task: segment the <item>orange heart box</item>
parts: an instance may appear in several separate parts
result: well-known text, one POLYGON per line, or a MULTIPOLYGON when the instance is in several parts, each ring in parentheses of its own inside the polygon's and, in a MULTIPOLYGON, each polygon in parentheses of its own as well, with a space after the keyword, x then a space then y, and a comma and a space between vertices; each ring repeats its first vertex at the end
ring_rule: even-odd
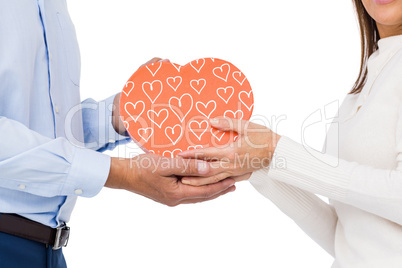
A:
POLYGON ((169 157, 175 157, 179 152, 211 146, 221 146, 233 142, 237 137, 237 133, 220 131, 210 126, 209 119, 216 117, 226 117, 246 120, 250 119, 254 105, 252 89, 246 77, 237 67, 226 61, 213 58, 203 58, 191 62, 183 66, 169 62, 158 62, 141 67, 130 77, 122 91, 120 102, 120 114, 127 130, 132 139, 146 152, 150 152, 169 157))

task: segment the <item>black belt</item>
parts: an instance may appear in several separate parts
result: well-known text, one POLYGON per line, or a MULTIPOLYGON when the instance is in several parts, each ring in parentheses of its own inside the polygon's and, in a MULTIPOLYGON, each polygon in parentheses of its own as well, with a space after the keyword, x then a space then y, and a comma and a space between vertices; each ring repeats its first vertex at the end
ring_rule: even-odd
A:
POLYGON ((0 232, 1 232, 46 244, 46 246, 51 245, 53 246, 52 250, 56 250, 66 246, 67 244, 70 232, 70 228, 64 224, 57 228, 53 228, 25 218, 21 216, 14 214, 8 214, 0 213, 0 232))

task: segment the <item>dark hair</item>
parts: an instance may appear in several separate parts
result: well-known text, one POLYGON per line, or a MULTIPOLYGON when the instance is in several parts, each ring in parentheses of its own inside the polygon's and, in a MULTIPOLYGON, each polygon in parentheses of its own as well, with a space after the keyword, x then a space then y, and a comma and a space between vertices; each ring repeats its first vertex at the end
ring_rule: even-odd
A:
POLYGON ((355 94, 360 93, 366 82, 367 78, 367 62, 370 55, 378 49, 377 42, 380 39, 378 29, 375 21, 368 13, 363 5, 362 0, 352 0, 354 4, 358 19, 360 31, 361 45, 361 62, 359 75, 352 89, 348 94, 355 94))

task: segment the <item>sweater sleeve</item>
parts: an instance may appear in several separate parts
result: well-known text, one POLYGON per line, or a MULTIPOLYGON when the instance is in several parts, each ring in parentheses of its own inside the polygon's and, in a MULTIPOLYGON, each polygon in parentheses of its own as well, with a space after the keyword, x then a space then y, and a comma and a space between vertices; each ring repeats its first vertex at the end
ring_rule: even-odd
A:
POLYGON ((275 156, 285 160, 285 165, 279 168, 271 166, 265 177, 266 179, 271 178, 276 180, 296 187, 311 193, 318 194, 329 198, 355 207, 402 225, 402 106, 400 106, 396 132, 396 162, 395 169, 381 169, 370 166, 335 158, 336 157, 326 154, 313 156, 300 144, 283 135, 277 145, 275 152, 275 156), (335 162, 339 163, 336 167, 326 164, 335 162))
POLYGON ((337 216, 333 207, 323 201, 314 194, 293 186, 273 179, 269 174, 269 168, 265 168, 258 171, 254 172, 249 181, 256 189, 260 193, 271 201, 285 214, 295 221, 298 226, 318 244, 331 255, 334 256, 334 243, 335 231, 337 220, 337 216))

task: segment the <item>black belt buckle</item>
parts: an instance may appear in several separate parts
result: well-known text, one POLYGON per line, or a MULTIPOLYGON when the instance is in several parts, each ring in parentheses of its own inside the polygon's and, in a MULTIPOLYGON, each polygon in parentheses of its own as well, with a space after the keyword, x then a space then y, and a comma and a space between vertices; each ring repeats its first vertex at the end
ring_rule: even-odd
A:
POLYGON ((66 247, 68 243, 70 232, 70 228, 64 224, 57 228, 56 229, 56 234, 55 239, 52 250, 57 250, 63 247, 66 247))

